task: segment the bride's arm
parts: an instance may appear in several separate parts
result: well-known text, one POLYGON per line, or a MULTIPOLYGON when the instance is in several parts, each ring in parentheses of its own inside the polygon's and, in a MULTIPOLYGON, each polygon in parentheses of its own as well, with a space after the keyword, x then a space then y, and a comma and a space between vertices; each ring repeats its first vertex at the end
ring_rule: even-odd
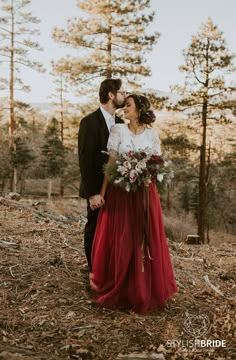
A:
MULTIPOLYGON (((100 194, 104 199, 105 195, 107 189, 108 181, 108 177, 106 173, 106 171, 104 175, 104 179, 100 192, 100 194)), ((115 157, 110 155, 109 156, 108 163, 106 164, 109 164, 114 163, 115 159, 115 157)))

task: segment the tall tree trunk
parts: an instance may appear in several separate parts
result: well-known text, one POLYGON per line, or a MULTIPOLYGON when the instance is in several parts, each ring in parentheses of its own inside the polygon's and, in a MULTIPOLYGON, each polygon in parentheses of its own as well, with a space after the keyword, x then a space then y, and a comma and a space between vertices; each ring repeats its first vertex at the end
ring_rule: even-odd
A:
POLYGON ((52 189, 52 180, 53 179, 49 178, 48 183, 48 199, 52 198, 51 197, 52 189))
POLYGON ((12 186, 13 184, 12 189, 13 192, 17 192, 17 170, 14 166, 13 173, 13 182, 12 186))
POLYGON ((201 243, 205 243, 205 237, 206 215, 206 139, 207 117, 207 100, 205 99, 203 103, 202 112, 202 124, 201 128, 200 151, 200 160, 199 183, 199 193, 198 216, 198 234, 200 237, 199 239, 201 243))
POLYGON ((107 45, 107 78, 111 78, 112 76, 112 32, 111 17, 111 13, 108 14, 109 18, 109 26, 108 30, 107 45))
POLYGON ((61 73, 60 84, 60 115, 61 119, 60 120, 61 126, 60 130, 61 140, 63 144, 64 138, 64 115, 63 92, 63 80, 62 75, 61 73))
MULTIPOLYGON (((12 147, 14 153, 16 152, 16 148, 14 140, 15 123, 14 104, 14 19, 13 4, 13 0, 11 2, 12 11, 11 12, 11 40, 10 61, 10 75, 9 90, 10 94, 9 101, 10 114, 9 121, 9 146, 12 147)), ((11 185, 11 191, 16 192, 17 184, 17 171, 15 167, 14 166, 11 185)))
MULTIPOLYGON (((62 144, 64 143, 64 114, 63 97, 63 78, 61 73, 61 77, 60 82, 61 80, 60 89, 60 118, 61 116, 60 123, 60 132, 62 144)), ((60 180, 60 196, 64 197, 64 182, 63 175, 60 180)))
POLYGON ((209 142, 207 157, 206 170, 206 217, 207 235, 207 243, 211 242, 210 241, 210 227, 209 210, 209 179, 210 173, 211 155, 211 142, 209 142))
POLYGON ((207 43, 205 55, 206 62, 205 71, 204 93, 203 97, 202 114, 201 134, 200 145, 200 158, 199 181, 199 193, 198 216, 198 231, 199 239, 200 243, 204 243, 205 241, 206 217, 207 211, 207 193, 206 170, 206 137, 207 125, 208 103, 209 79, 209 54, 210 42, 207 38, 207 43))

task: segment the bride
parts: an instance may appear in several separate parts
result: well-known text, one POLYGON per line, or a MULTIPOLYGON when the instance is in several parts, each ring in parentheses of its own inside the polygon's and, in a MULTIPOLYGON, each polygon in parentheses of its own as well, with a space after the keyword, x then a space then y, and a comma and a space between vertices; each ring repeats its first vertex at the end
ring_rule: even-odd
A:
MULTIPOLYGON (((166 302, 177 290, 163 224, 162 211, 159 196, 155 185, 151 183, 148 189, 148 200, 143 195, 144 191, 128 192, 119 186, 109 183, 106 174, 100 194, 105 198, 105 205, 100 209, 92 250, 92 271, 90 275, 91 286, 95 292, 95 301, 104 306, 115 309, 128 309, 140 313, 147 313, 165 305, 166 302), (147 241, 144 241, 144 231, 146 227, 147 241)), ((151 126, 155 119, 155 114, 150 108, 150 102, 145 96, 132 94, 127 97, 124 109, 125 118, 129 120, 129 124, 117 124, 111 130, 108 142, 109 162, 114 162, 117 155, 131 151, 148 151, 154 154, 161 154, 159 137, 151 126)))

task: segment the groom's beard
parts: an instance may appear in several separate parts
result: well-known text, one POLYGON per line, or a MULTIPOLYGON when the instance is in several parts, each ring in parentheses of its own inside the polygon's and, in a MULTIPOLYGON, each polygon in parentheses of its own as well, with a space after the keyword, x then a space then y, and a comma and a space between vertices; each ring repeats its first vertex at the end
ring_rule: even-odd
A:
POLYGON ((119 109, 119 108, 123 108, 125 105, 125 100, 121 101, 119 101, 115 98, 112 103, 113 103, 114 108, 119 109))

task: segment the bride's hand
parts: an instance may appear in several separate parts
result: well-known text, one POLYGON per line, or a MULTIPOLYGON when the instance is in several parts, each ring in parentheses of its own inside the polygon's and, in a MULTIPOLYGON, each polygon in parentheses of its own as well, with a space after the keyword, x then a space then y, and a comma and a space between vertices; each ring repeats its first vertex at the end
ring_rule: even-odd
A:
POLYGON ((92 195, 89 199, 90 208, 93 210, 97 209, 104 205, 105 203, 105 201, 103 197, 99 194, 93 196, 92 195))

